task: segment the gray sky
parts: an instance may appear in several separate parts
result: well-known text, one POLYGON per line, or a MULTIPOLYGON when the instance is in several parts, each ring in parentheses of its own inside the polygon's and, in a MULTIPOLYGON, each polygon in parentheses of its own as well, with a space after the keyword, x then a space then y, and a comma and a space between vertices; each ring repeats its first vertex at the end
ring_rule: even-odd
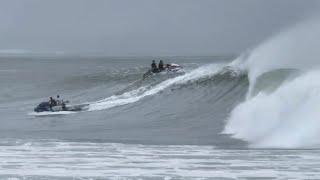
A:
POLYGON ((63 51, 67 53, 98 53, 112 56, 113 55, 210 55, 226 53, 238 53, 251 47, 273 34, 319 10, 319 1, 315 0, 0 0, 0 49, 23 49, 38 52, 48 52, 63 51))

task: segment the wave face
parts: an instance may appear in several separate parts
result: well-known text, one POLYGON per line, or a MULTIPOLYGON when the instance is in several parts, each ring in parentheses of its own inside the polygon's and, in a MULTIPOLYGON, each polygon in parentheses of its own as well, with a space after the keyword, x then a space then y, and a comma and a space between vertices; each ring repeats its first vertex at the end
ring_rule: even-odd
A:
POLYGON ((233 134, 233 137, 247 141, 253 147, 299 148, 318 147, 320 144, 320 127, 318 107, 320 103, 320 75, 319 62, 320 52, 318 49, 320 46, 320 21, 314 19, 307 22, 301 23, 269 40, 255 49, 244 58, 242 62, 247 71, 250 84, 246 100, 235 108, 228 118, 224 133, 233 134))
POLYGON ((184 144, 201 145, 214 145, 224 147, 244 147, 246 143, 221 133, 225 125, 224 121, 236 105, 244 100, 248 87, 248 79, 246 74, 241 72, 236 66, 228 64, 234 58, 226 57, 172 57, 170 61, 182 65, 187 73, 180 75, 158 75, 142 80, 143 75, 148 69, 151 58, 93 58, 83 59, 74 57, 64 58, 42 58, 38 57, 26 58, 9 57, 3 60, 4 68, 0 70, 1 75, 0 80, 5 88, 0 90, 0 112, 5 117, 0 128, 0 136, 8 138, 49 139, 60 139, 68 141, 78 141, 124 143, 186 145, 184 144), (75 113, 43 113, 38 116, 31 112, 37 104, 59 93, 62 98, 69 100, 74 104, 89 103, 89 111, 75 113))
POLYGON ((89 109, 90 111, 108 109, 117 106, 133 103, 138 101, 148 96, 154 95, 170 87, 175 86, 186 84, 190 84, 202 78, 207 78, 211 76, 217 75, 222 68, 222 66, 217 64, 211 64, 211 65, 204 67, 199 68, 192 71, 184 75, 173 78, 167 79, 161 82, 158 81, 160 77, 157 77, 157 84, 149 83, 144 86, 139 87, 131 91, 125 92, 123 94, 119 95, 112 96, 97 102, 91 103, 89 109))

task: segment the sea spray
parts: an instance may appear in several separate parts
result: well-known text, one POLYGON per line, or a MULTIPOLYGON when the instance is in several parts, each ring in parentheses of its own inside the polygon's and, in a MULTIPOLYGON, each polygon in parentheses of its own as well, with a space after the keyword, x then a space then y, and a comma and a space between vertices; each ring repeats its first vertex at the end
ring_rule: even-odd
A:
POLYGON ((226 132, 233 133, 234 137, 243 139, 252 143, 252 146, 257 147, 283 147, 288 148, 318 146, 320 142, 317 137, 320 137, 320 123, 318 119, 320 115, 320 111, 318 111, 318 107, 320 100, 320 83, 319 79, 320 75, 320 71, 316 71, 307 73, 290 82, 286 83, 280 87, 273 93, 269 95, 261 93, 236 107, 232 113, 230 119, 226 128, 226 132))
POLYGON ((252 51, 245 63, 248 73, 250 85, 246 101, 237 106, 232 112, 227 122, 224 133, 232 134, 236 138, 242 139, 249 142, 253 147, 303 148, 306 147, 312 147, 320 145, 320 132, 320 121, 318 121, 320 114, 318 108, 320 101, 320 71, 318 70, 320 65, 320 53, 319 49, 320 45, 320 23, 319 19, 313 19, 306 22, 301 23, 269 40, 252 51), (262 76, 265 74, 274 74, 284 69, 290 69, 295 71, 295 77, 289 73, 271 92, 265 90, 274 85, 273 81, 258 90, 258 92, 253 93, 259 81, 263 80, 262 76))

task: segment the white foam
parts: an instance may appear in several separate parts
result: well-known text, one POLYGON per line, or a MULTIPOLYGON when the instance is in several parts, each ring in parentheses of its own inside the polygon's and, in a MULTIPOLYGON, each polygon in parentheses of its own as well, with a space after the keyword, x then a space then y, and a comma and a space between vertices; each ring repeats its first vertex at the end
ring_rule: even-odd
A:
POLYGON ((251 143, 252 146, 257 147, 281 147, 288 148, 307 147, 320 145, 320 122, 317 117, 320 117, 320 112, 318 109, 320 102, 320 71, 313 72, 310 72, 290 82, 286 83, 274 92, 270 94, 261 93, 236 107, 233 111, 226 127, 225 132, 234 134, 234 137, 243 139, 251 143))
POLYGON ((58 112, 32 112, 28 113, 28 115, 37 116, 47 116, 60 115, 64 115, 76 113, 77 112, 67 111, 60 111, 58 112))

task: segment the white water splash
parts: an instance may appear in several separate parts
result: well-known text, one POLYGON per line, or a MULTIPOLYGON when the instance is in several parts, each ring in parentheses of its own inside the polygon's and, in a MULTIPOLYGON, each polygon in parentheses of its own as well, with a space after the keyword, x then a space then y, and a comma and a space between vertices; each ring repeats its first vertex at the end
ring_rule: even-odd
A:
POLYGON ((319 46, 320 48, 320 20, 313 20, 300 24, 287 31, 282 33, 258 47, 251 53, 246 62, 246 66, 248 70, 250 85, 247 100, 234 109, 227 122, 224 133, 233 134, 234 137, 248 141, 252 147, 302 148, 317 147, 320 145, 320 123, 319 119, 320 115, 318 107, 320 103, 320 63, 319 59, 320 55, 319 46), (262 74, 282 68, 287 69, 295 69, 301 72, 299 76, 294 79, 289 79, 285 81, 274 91, 267 94, 263 92, 252 94, 256 82, 262 74))

